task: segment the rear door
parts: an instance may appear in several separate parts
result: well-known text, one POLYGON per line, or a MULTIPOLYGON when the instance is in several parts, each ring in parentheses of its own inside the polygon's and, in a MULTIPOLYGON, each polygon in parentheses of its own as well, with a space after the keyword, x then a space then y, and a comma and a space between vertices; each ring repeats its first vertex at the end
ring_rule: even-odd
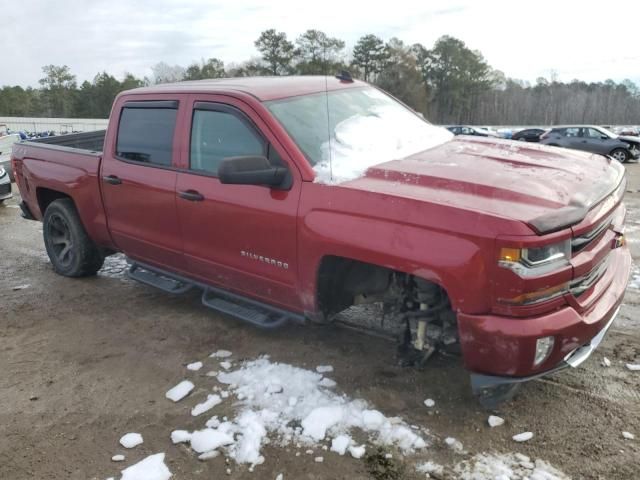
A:
POLYGON ((297 213, 301 184, 300 174, 266 124, 253 109, 241 101, 229 97, 205 94, 192 97, 190 104, 188 137, 183 150, 183 169, 177 176, 177 207, 184 240, 185 261, 191 274, 207 283, 294 310, 300 310, 297 292, 296 237, 297 213), (288 190, 277 190, 264 186, 221 184, 217 177, 218 167, 225 158, 246 155, 265 155, 271 163, 286 166, 292 176, 292 187, 288 190))
POLYGON ((589 147, 587 150, 594 153, 607 154, 612 150, 612 146, 614 142, 607 136, 598 130, 593 128, 584 128, 586 141, 589 147))
POLYGON ((105 145, 110 145, 109 150, 105 149, 102 165, 102 192, 110 233, 115 244, 130 257, 173 270, 183 270, 182 239, 177 217, 175 190, 177 175, 175 165, 178 153, 179 142, 180 98, 163 96, 157 99, 126 101, 121 98, 111 114, 119 117, 115 129, 110 129, 105 145))

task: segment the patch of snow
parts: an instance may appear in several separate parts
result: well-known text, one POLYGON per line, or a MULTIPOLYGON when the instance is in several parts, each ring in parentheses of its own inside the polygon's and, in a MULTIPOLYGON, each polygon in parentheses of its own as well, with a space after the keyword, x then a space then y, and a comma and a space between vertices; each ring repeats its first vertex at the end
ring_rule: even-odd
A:
POLYGON ((327 365, 316 366, 316 371, 319 373, 329 373, 334 371, 333 366, 327 365))
POLYGON ((625 439, 631 440, 635 439, 635 435, 629 432, 623 430, 622 435, 625 439))
POLYGON ((321 145, 322 159, 313 167, 316 174, 315 183, 335 184, 361 177, 368 168, 389 161, 403 158, 447 142, 453 138, 453 134, 444 128, 431 125, 400 105, 383 102, 383 104, 371 108, 366 112, 356 114, 336 124, 332 137, 321 145))
POLYGON ((197 371, 201 369, 203 367, 203 363, 200 361, 196 361, 198 362, 195 362, 188 364, 186 368, 189 370, 193 371, 197 371))
POLYGON ((12 290, 15 291, 26 289, 30 287, 32 285, 28 284, 21 284, 23 285, 19 285, 12 287, 12 290))
POLYGON ((121 454, 117 454, 117 455, 112 456, 111 460, 115 462, 121 462, 125 460, 125 456, 121 454))
POLYGON ((217 449, 217 448, 234 443, 234 439, 230 434, 213 429, 208 428, 193 432, 190 439, 191 448, 198 453, 202 453, 217 449))
POLYGON ((447 446, 456 452, 463 452, 463 447, 462 443, 458 440, 452 437, 446 437, 444 441, 447 446))
POLYGON ((198 458, 199 460, 203 461, 218 457, 221 453, 217 450, 212 450, 207 452, 206 452, 199 455, 198 458))
POLYGON ((416 465, 416 469, 419 473, 428 474, 428 475, 432 474, 436 475, 440 477, 444 474, 444 468, 443 466, 432 461, 428 461, 423 463, 416 465))
POLYGON ((626 364, 626 368, 631 371, 640 371, 640 364, 628 364, 630 363, 626 364))
POLYGON ((191 416, 197 416, 209 410, 223 402, 220 396, 216 394, 210 394, 205 401, 198 404, 191 410, 191 416))
POLYGON ((171 440, 173 444, 184 443, 190 442, 191 438, 191 433, 185 430, 174 430, 171 434, 171 440))
POLYGON ((420 436, 421 430, 414 431, 400 418, 384 416, 381 412, 368 408, 367 402, 359 399, 353 400, 322 385, 322 374, 289 365, 270 362, 267 356, 256 360, 244 362, 237 370, 219 373, 218 379, 238 401, 234 404, 238 407, 236 416, 228 420, 207 422, 207 430, 192 433, 191 446, 198 454, 222 447, 227 455, 238 463, 258 465, 264 461, 261 452, 263 444, 276 442, 283 446, 294 444, 320 447, 319 442, 326 439, 337 440, 336 447, 343 451, 347 450, 357 458, 364 455, 365 447, 351 445, 349 433, 352 429, 359 429, 370 435, 373 442, 387 446, 395 446, 406 453, 426 447, 426 441, 420 436))
POLYGON ((206 427, 211 428, 217 428, 220 424, 221 423, 217 415, 215 415, 209 419, 206 423, 206 427))
POLYGON ((188 380, 184 380, 166 392, 165 397, 173 401, 177 402, 181 400, 189 394, 194 388, 194 384, 188 380))
POLYGON ((517 456, 517 454, 489 454, 483 453, 474 456, 469 460, 462 461, 455 466, 454 470, 460 480, 568 480, 570 478, 544 461, 538 460, 534 462, 523 462, 517 456), (520 463, 526 463, 525 467, 520 463))
POLYGON ((217 371, 210 371, 206 373, 206 376, 211 377, 215 377, 217 376, 219 372, 217 371))
POLYGON ((227 361, 222 361, 224 362, 220 362, 220 366, 226 370, 229 370, 231 368, 232 364, 231 362, 227 361))
POLYGON ((332 439, 331 447, 331 451, 335 452, 342 456, 346 453, 347 449, 352 442, 350 435, 342 434, 332 439))
POLYGON ((284 478, 283 474, 281 473, 280 473, 276 476, 275 480, 283 480, 284 478))
POLYGON ((425 400, 424 399, 424 403, 426 407, 431 408, 435 406, 435 402, 433 399, 429 398, 425 400))
POLYGON ((602 366, 606 367, 610 367, 611 366, 611 362, 607 357, 603 357, 602 364, 602 366))
POLYGON ((119 442, 124 448, 130 449, 135 447, 143 443, 143 438, 141 434, 137 433, 127 433, 120 438, 119 442))
POLYGON ((121 480, 169 480, 172 474, 164 463, 165 453, 158 453, 147 457, 141 461, 123 470, 121 480))
POLYGON ((499 426, 503 425, 505 422, 503 418, 497 416, 491 415, 488 418, 488 422, 489 426, 493 428, 499 426))
POLYGON ((348 450, 350 454, 353 458, 359 459, 363 457, 366 451, 366 449, 365 445, 360 445, 362 446, 349 446, 348 450))
POLYGON ((319 382, 320 386, 330 388, 334 387, 337 385, 335 381, 331 379, 325 377, 319 382))
POLYGON ((525 442, 533 438, 534 434, 531 432, 522 432, 524 433, 517 434, 512 437, 513 440, 517 442, 525 442))
POLYGON ((232 354, 233 353, 227 350, 218 350, 210 355, 210 358, 227 358, 231 356, 232 354))
POLYGON ((324 460, 325 459, 321 456, 317 456, 319 457, 315 457, 314 460, 317 463, 322 463, 324 460))

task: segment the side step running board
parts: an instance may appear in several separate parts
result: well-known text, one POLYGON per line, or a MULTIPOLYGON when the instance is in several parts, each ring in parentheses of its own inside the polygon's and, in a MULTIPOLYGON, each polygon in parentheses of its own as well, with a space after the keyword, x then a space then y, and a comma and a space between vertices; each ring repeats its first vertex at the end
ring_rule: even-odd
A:
POLYGON ((127 273, 130 278, 140 282, 160 289, 166 292, 174 294, 181 294, 190 290, 193 286, 191 283, 185 282, 151 268, 134 262, 131 265, 127 273))
POLYGON ((222 313, 235 317, 262 328, 274 328, 279 327, 290 321, 305 323, 304 316, 285 310, 214 287, 196 282, 156 268, 130 260, 131 266, 128 272, 129 277, 144 284, 156 287, 168 293, 177 294, 185 293, 193 287, 203 288, 202 301, 203 305, 222 313))

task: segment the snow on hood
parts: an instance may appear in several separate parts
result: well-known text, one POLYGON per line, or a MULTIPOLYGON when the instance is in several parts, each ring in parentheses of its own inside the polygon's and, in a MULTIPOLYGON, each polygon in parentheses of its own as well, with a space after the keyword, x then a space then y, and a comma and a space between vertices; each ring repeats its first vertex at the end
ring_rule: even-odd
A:
POLYGON ((333 138, 322 144, 322 160, 313 167, 316 174, 315 183, 337 184, 358 178, 370 167, 389 161, 402 158, 429 149, 447 142, 453 138, 453 134, 446 129, 429 124, 405 109, 381 106, 373 109, 371 115, 354 115, 336 125, 333 138))

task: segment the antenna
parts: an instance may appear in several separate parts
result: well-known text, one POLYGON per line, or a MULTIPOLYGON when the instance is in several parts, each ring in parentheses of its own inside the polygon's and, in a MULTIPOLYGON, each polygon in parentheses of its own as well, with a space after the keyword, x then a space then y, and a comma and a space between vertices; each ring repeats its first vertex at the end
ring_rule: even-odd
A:
POLYGON ((333 182, 332 156, 331 133, 330 115, 329 110, 328 87, 327 63, 326 52, 326 48, 323 50, 324 64, 325 93, 327 112, 327 120, 328 142, 329 165, 330 173, 330 177, 333 182))

